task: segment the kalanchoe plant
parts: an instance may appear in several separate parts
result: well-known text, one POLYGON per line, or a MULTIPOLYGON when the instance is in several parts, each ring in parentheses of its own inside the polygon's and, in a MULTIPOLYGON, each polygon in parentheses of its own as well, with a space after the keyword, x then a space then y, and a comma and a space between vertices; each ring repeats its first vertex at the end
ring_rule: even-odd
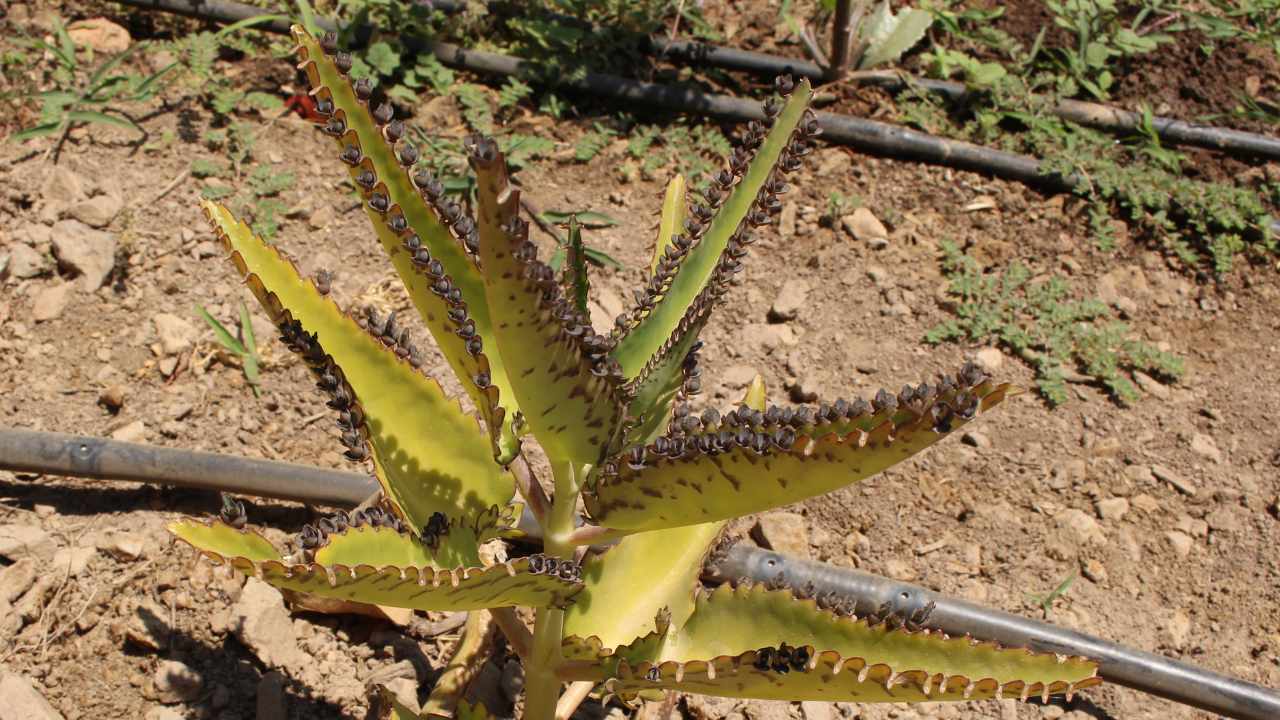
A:
MULTIPOLYGON (((784 78, 698 203, 687 205, 683 179, 673 181, 665 199, 652 272, 635 305, 606 335, 590 327, 585 306, 587 278, 580 252, 571 252, 560 276, 539 260, 500 149, 484 136, 466 142, 477 185, 475 216, 447 198, 438 180, 415 167, 419 156, 389 104, 371 103, 373 87, 346 78, 352 62, 330 37, 320 41, 293 29, 324 132, 334 138, 377 234, 427 327, 478 411, 478 422, 428 376, 398 317, 344 314, 327 296, 328 278, 302 279, 293 264, 218 205, 205 202, 204 210, 246 283, 315 376, 336 415, 347 458, 375 472, 381 496, 366 510, 321 519, 283 552, 247 526, 242 508, 231 501, 216 520, 176 522, 171 530, 203 553, 282 589, 305 607, 326 601, 425 610, 473 611, 466 639, 426 705, 431 715, 482 715, 485 711, 459 702, 469 660, 493 620, 526 662, 524 716, 531 719, 566 717, 591 688, 627 701, 662 690, 777 699, 911 702, 1068 694, 1098 682, 1092 662, 944 636, 921 625, 922 617, 855 617, 840 600, 744 583, 709 589, 699 584, 701 567, 729 520, 836 490, 909 458, 1002 401, 1010 391, 970 365, 951 377, 862 400, 783 408, 766 405, 763 383, 754 384, 739 408, 693 414, 688 401, 699 389, 698 336, 741 265, 755 230, 773 222, 782 192, 818 133, 809 84, 784 78), (499 561, 481 545, 515 535, 522 500, 541 529, 541 553, 499 561), (535 439, 549 461, 554 492, 548 497, 524 456, 535 439), (537 618, 531 633, 510 609, 533 607, 537 618), (582 552, 612 539, 610 550, 582 552)), ((388 700, 385 716, 412 717, 408 710, 388 700)))

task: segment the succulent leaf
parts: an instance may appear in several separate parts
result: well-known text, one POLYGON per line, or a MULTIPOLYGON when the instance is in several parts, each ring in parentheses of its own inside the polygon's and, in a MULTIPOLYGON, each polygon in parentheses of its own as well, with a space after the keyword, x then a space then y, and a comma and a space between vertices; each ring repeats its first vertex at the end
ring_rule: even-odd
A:
POLYGON ((364 564, 380 567, 387 565, 425 567, 444 569, 481 566, 476 535, 472 529, 464 527, 452 527, 434 539, 434 548, 412 535, 398 532, 390 527, 374 527, 366 525, 359 527, 348 527, 339 532, 329 534, 326 542, 315 550, 314 561, 322 565, 344 565, 349 567, 364 564))
POLYGON ((565 614, 564 634, 594 638, 605 647, 619 646, 658 629, 655 618, 661 613, 675 626, 683 625, 693 610, 695 590, 703 563, 710 547, 723 527, 722 521, 626 536, 615 546, 583 563, 583 589, 565 614))
POLYGON ((528 239, 528 224, 519 218, 519 191, 510 184, 504 157, 491 138, 472 138, 469 142, 470 161, 477 175, 481 258, 488 301, 493 314, 495 339, 514 383, 513 391, 526 421, 547 453, 579 463, 595 464, 613 444, 622 418, 623 399, 620 374, 606 353, 611 349, 607 338, 595 334, 590 323, 563 294, 552 270, 536 259, 536 248, 528 239))
POLYGON ((636 447, 606 461, 583 494, 587 510, 598 524, 621 530, 652 530, 732 518, 778 507, 832 491, 875 474, 918 453, 1004 399, 1011 387, 991 384, 980 373, 970 374, 973 384, 937 392, 929 388, 895 414, 866 431, 856 427, 843 434, 828 431, 826 420, 815 426, 813 414, 796 413, 788 424, 775 415, 748 410, 707 419, 709 426, 696 433, 660 438, 646 447, 636 447))
POLYGON ((656 273, 661 260, 673 242, 673 237, 682 231, 686 214, 687 181, 682 174, 676 174, 669 182, 665 191, 658 233, 656 238, 650 271, 651 275, 656 273))
POLYGON ((875 702, 947 701, 1001 697, 1023 698, 1067 694, 1099 683, 1096 664, 1084 659, 1010 648, 927 630, 913 631, 835 614, 819 608, 812 600, 797 600, 789 590, 771 591, 761 586, 735 588, 726 585, 699 597, 694 611, 682 628, 672 627, 659 645, 650 638, 640 639, 647 651, 658 650, 649 660, 637 660, 639 653, 627 648, 601 659, 617 668, 605 687, 625 697, 646 689, 670 689, 714 695, 770 699, 875 702))
POLYGON ((749 125, 745 147, 738 147, 730 159, 730 168, 717 177, 709 191, 711 206, 702 213, 692 212, 685 227, 689 232, 684 250, 676 242, 666 251, 681 250, 664 269, 662 262, 631 318, 623 318, 619 329, 626 330, 613 353, 627 378, 635 378, 672 335, 693 304, 713 280, 725 281, 739 266, 736 256, 750 241, 747 227, 767 223, 775 210, 776 196, 785 186, 780 178, 807 151, 806 140, 818 130, 805 114, 813 92, 807 80, 802 80, 791 89, 789 80, 784 83, 791 91, 784 105, 770 104, 766 113, 771 125, 766 135, 763 124, 749 125))
POLYGON ((580 225, 575 214, 569 220, 567 233, 568 237, 565 264, 565 287, 577 311, 584 317, 589 317, 588 303, 590 287, 587 262, 580 225))
POLYGON ((220 521, 207 523, 192 521, 182 521, 169 524, 168 529, 175 535, 201 551, 211 551, 223 556, 240 557, 255 562, 281 559, 282 555, 269 540, 251 529, 239 529, 220 521))
MULTIPOLYGON (((280 589, 371 604, 425 610, 459 611, 520 605, 539 607, 562 606, 583 587, 574 568, 562 574, 548 570, 539 556, 517 559, 487 567, 437 568, 430 564, 372 565, 380 556, 359 556, 359 562, 326 564, 319 562, 289 563, 277 551, 274 557, 262 557, 263 549, 256 540, 247 541, 257 557, 237 554, 246 546, 245 535, 253 535, 218 522, 206 524, 188 520, 171 523, 169 530, 215 562, 228 564, 246 575, 253 575, 280 589)), ((419 542, 407 534, 391 532, 399 539, 390 538, 385 527, 368 539, 387 540, 401 544, 389 554, 412 558, 415 552, 403 544, 419 542)), ((332 553, 345 557, 350 547, 332 553)))
POLYGON ((501 358, 483 353, 480 348, 493 346, 490 318, 480 274, 467 246, 475 240, 474 222, 449 201, 429 174, 413 171, 419 153, 406 142, 395 149, 401 133, 387 115, 389 104, 370 111, 366 85, 357 90, 316 40, 298 25, 292 30, 313 95, 329 104, 325 127, 341 147, 340 157, 347 165, 381 243, 405 285, 414 304, 448 362, 479 409, 493 437, 495 451, 504 463, 514 456, 517 444, 511 425, 517 408, 501 358), (440 280, 428 272, 434 262, 458 297, 457 301, 432 289, 440 280))
POLYGON ((334 361, 355 397, 381 486, 413 531, 418 534, 436 512, 475 523, 481 518, 496 519, 491 508, 508 505, 514 494, 514 479, 508 471, 493 462, 491 447, 475 419, 466 415, 456 401, 446 396, 438 385, 370 335, 311 284, 301 278, 294 266, 220 205, 205 202, 204 211, 262 306, 278 324, 294 319, 334 361))

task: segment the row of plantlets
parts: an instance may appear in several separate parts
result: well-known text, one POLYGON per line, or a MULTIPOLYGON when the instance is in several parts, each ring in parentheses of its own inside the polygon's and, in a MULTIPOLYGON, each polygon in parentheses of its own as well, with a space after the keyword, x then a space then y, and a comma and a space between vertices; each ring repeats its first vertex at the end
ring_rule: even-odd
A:
MULTIPOLYGON (((502 154, 492 140, 476 135, 465 144, 478 189, 473 209, 449 199, 406 141, 404 126, 368 82, 348 82, 351 56, 295 27, 294 36, 324 133, 332 137, 376 233, 439 348, 479 412, 474 418, 427 376, 395 320, 350 316, 326 296, 325 285, 301 277, 292 262, 220 206, 207 201, 203 208, 247 285, 312 371, 334 412, 348 459, 371 467, 383 491, 373 509, 325 518, 280 549, 252 530, 235 505, 219 519, 176 521, 171 531, 206 555, 302 598, 311 596, 418 610, 492 611, 525 664, 524 718, 566 717, 587 687, 628 702, 668 690, 735 697, 866 702, 905 702, 1064 695, 1099 682, 1093 662, 947 636, 917 624, 920 618, 855 617, 840 603, 759 585, 702 586, 699 571, 728 521, 839 489, 911 457, 995 407, 1012 391, 969 365, 953 376, 859 400, 786 408, 768 406, 761 381, 737 408, 694 414, 689 404, 699 385, 699 334, 742 265, 755 233, 773 223, 788 182, 817 136, 809 84, 781 78, 760 122, 748 124, 721 172, 695 203, 676 177, 665 199, 651 276, 634 306, 606 334, 593 330, 586 313, 587 275, 581 253, 571 251, 560 275, 539 260, 502 154), (541 527, 542 553, 498 561, 481 545, 514 537, 523 502, 541 527), (525 457, 534 441, 550 460, 552 493, 546 493, 525 457), (507 609, 516 606, 536 609, 532 633, 507 609), (619 541, 607 551, 583 551, 604 540, 619 541), (577 689, 556 709, 565 683, 577 689)), ((486 710, 460 702, 462 683, 441 682, 426 703, 430 715, 484 716, 486 710)), ((414 717, 389 699, 383 716, 414 717)))

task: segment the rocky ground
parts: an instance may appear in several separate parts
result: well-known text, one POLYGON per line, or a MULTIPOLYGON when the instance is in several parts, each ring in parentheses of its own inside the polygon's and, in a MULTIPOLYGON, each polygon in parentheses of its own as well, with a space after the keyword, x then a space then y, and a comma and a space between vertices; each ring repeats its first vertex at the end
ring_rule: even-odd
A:
MULTIPOLYGON (((1271 267, 1242 267, 1221 285, 1202 284, 1136 241, 1104 254, 1090 245, 1087 219, 1073 202, 974 174, 877 159, 829 146, 815 154, 788 197, 780 227, 753 247, 745 278, 707 334, 704 404, 723 407, 735 400, 757 370, 767 376, 774 400, 861 395, 930 378, 974 357, 996 376, 1030 386, 1032 371, 993 348, 922 345, 921 336, 946 316, 937 242, 950 238, 988 264, 1022 261, 1039 274, 1059 273, 1124 313, 1140 337, 1183 356, 1189 371, 1177 385, 1137 376, 1144 396, 1131 406, 1116 405, 1094 386, 1075 384, 1073 402, 1054 411, 1029 392, 912 463, 829 496, 758 518, 749 540, 797 555, 877 572, 1191 662, 1271 687, 1280 687, 1280 436, 1271 415, 1280 397, 1280 283, 1271 267), (828 190, 835 186, 861 198, 863 206, 833 223, 822 221, 828 190), (1038 601, 1072 576, 1076 580, 1045 610, 1038 601)), ((199 183, 188 175, 192 158, 218 158, 201 147, 177 143, 141 150, 123 130, 74 131, 56 166, 41 159, 47 144, 0 144, 0 424, 349 468, 305 370, 274 341, 264 317, 253 314, 263 356, 262 395, 255 398, 235 358, 222 351, 193 308, 198 304, 230 325, 247 293, 236 282, 198 211, 199 183)), ((368 687, 387 682, 407 697, 436 678, 456 636, 456 618, 438 614, 401 628, 384 620, 290 612, 276 591, 198 560, 163 530, 173 518, 217 512, 216 494, 0 471, 0 720, 97 717, 194 718, 359 718, 366 712, 368 687)), ((256 153, 271 168, 294 170, 304 182, 284 195, 287 210, 278 243, 298 258, 304 271, 336 270, 332 295, 345 305, 409 307, 343 188, 329 141, 299 119, 262 122, 256 153)), ((627 267, 596 274, 592 318, 606 328, 646 268, 662 182, 620 182, 610 173, 624 150, 615 145, 586 165, 552 159, 520 173, 539 207, 603 209, 621 222, 587 238, 627 267)), ((883 706, 766 703, 684 697, 674 711, 701 720, 878 718, 1201 718, 1203 713, 1106 686, 1067 703, 883 706)), ((519 666, 499 651, 472 691, 498 711, 509 710, 520 684, 519 666)), ((258 501, 249 517, 279 541, 320 512, 297 504, 258 501)), ((179 127, 183 98, 156 103, 145 127, 153 138, 179 127)), ((580 120, 554 130, 566 151, 590 122, 580 120)), ((428 361, 449 390, 458 388, 436 356, 428 361)), ((254 67, 222 63, 253 84, 254 67)), ((664 708, 651 703, 640 714, 656 719, 664 708)))

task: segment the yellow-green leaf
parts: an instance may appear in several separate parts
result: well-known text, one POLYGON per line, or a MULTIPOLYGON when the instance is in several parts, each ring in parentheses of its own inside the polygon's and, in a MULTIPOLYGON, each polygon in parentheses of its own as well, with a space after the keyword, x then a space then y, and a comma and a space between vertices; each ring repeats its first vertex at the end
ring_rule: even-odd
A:
POLYGON ((641 661, 633 651, 615 653, 616 668, 606 687, 625 696, 647 689, 667 689, 723 696, 771 699, 870 702, 912 702, 1038 696, 1069 693, 1098 683, 1095 662, 999 646, 966 638, 950 638, 936 631, 911 631, 837 615, 817 607, 812 600, 797 600, 789 590, 770 591, 760 586, 733 588, 727 585, 700 597, 685 627, 669 631, 659 647, 650 638, 644 642, 653 656, 641 661), (781 661, 777 651, 785 645, 791 661, 781 661))
POLYGON ((619 392, 620 379, 610 372, 604 357, 594 361, 587 355, 590 342, 604 341, 591 331, 589 320, 580 316, 565 299, 551 269, 533 257, 534 247, 527 239, 528 225, 519 219, 519 191, 510 184, 504 159, 496 144, 486 138, 478 140, 470 158, 476 171, 481 260, 485 268, 484 278, 498 349, 506 363, 518 404, 530 428, 550 456, 593 465, 613 444, 624 410, 619 392))
POLYGON ((732 518, 786 505, 834 490, 873 475, 916 454, 969 422, 970 417, 999 403, 1010 389, 1008 385, 995 386, 985 381, 975 388, 942 393, 919 407, 904 409, 902 423, 887 420, 868 431, 854 428, 844 435, 811 435, 774 424, 753 428, 723 426, 719 433, 687 439, 683 455, 664 454, 655 443, 641 454, 629 452, 608 461, 583 497, 594 522, 620 530, 652 530, 732 518), (699 440, 709 441, 710 451, 699 450, 699 440))
POLYGON ((380 567, 385 565, 427 567, 442 569, 480 566, 477 538, 473 529, 455 524, 447 533, 441 534, 434 549, 412 535, 400 533, 391 528, 370 526, 350 527, 328 536, 326 543, 315 550, 314 561, 322 565, 341 565, 352 566, 363 564, 380 567))
POLYGON ((509 504, 514 494, 514 478, 493 461, 492 448, 475 419, 465 414, 456 401, 446 396, 438 385, 374 339, 317 290, 311 282, 302 280, 293 264, 253 234, 247 225, 237 221, 225 207, 206 201, 205 212, 263 307, 278 321, 284 309, 308 332, 315 334, 321 347, 339 365, 364 411, 378 478, 387 498, 395 504, 414 531, 418 533, 436 511, 474 522, 481 517, 493 517, 492 507, 509 504))
POLYGON ((220 521, 204 522, 187 520, 172 523, 167 527, 173 534, 199 550, 211 552, 221 556, 242 557, 252 561, 280 560, 282 556, 272 543, 256 532, 248 529, 237 529, 220 521))
POLYGON ((677 174, 670 180, 665 191, 659 228, 654 247, 654 252, 651 264, 650 273, 655 272, 659 263, 666 250, 672 243, 672 239, 675 234, 682 232, 685 217, 686 203, 686 178, 681 174, 677 174))
POLYGON ((449 306, 430 290, 431 280, 415 265, 400 236, 386 226, 387 217, 402 213, 410 229, 416 233, 432 258, 438 260, 455 288, 459 289, 476 332, 486 347, 493 347, 490 317, 481 277, 474 261, 440 220, 436 209, 423 198, 405 166, 373 118, 366 103, 358 99, 348 80, 310 34, 297 25, 292 30, 314 96, 331 101, 348 131, 336 139, 340 148, 356 147, 362 160, 348 169, 352 179, 365 170, 374 174, 378 192, 385 193, 391 207, 386 213, 376 212, 367 202, 370 190, 364 190, 365 210, 378 233, 379 240, 406 287, 413 302, 441 350, 494 433, 495 450, 506 459, 513 455, 517 447, 511 425, 516 408, 503 362, 497 353, 475 354, 467 352, 465 340, 456 333, 459 324, 448 319, 449 306), (482 373, 488 379, 482 388, 474 379, 482 373))
POLYGON ((626 536, 617 545, 584 562, 582 575, 584 587, 566 613, 563 633, 584 638, 594 637, 606 648, 631 643, 635 638, 657 630, 655 619, 660 612, 665 612, 671 624, 677 627, 685 623, 693 609, 694 593, 707 552, 723 526, 722 521, 626 536))

